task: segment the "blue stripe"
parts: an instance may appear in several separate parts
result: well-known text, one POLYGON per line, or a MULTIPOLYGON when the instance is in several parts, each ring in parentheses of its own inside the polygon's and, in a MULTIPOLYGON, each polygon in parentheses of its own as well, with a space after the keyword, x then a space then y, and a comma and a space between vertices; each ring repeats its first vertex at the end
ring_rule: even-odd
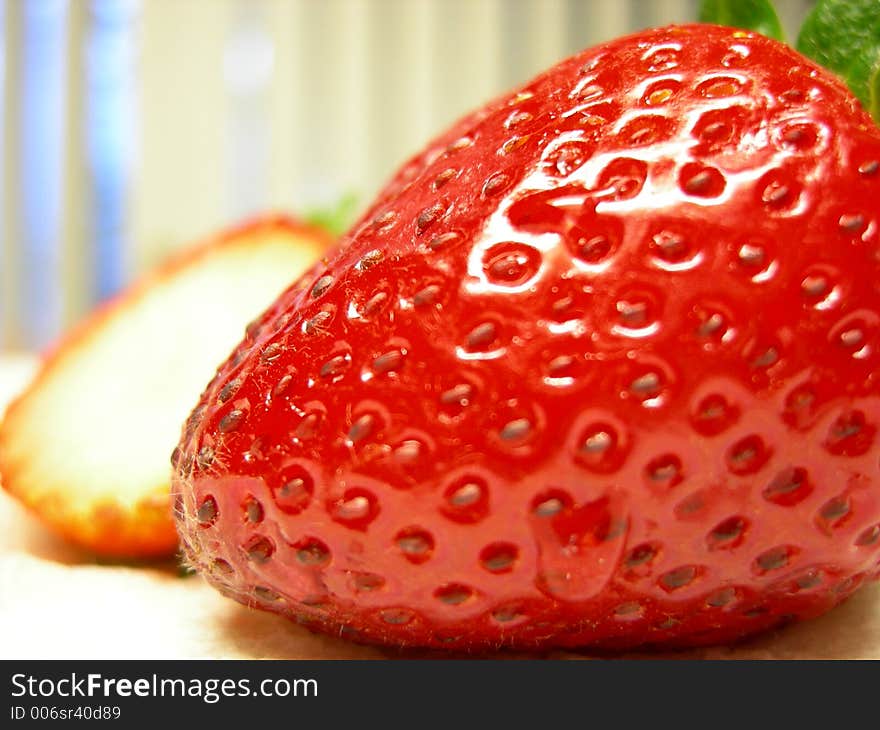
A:
POLYGON ((57 336, 60 325, 62 283, 60 277, 60 221, 62 204, 63 152, 65 118, 66 18, 68 6, 67 0, 30 0, 21 4, 23 18, 21 74, 19 178, 21 182, 20 199, 21 223, 20 230, 23 259, 21 263, 23 344, 40 349, 57 336))
POLYGON ((135 43, 136 24, 140 9, 140 0, 91 0, 89 6, 89 24, 86 46, 86 100, 85 121, 88 167, 91 180, 94 272, 91 300, 95 302, 114 294, 125 282, 128 270, 130 247, 128 219, 134 147, 134 134, 136 94, 135 43))

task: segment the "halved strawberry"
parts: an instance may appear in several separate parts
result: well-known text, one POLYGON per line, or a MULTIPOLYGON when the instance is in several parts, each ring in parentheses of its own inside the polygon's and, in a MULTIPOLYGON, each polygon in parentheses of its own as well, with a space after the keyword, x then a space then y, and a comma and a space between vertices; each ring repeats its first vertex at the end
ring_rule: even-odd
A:
POLYGON ((170 261, 84 321, 50 353, 34 382, 11 406, 0 429, 0 469, 3 486, 61 534, 96 553, 121 558, 149 558, 172 554, 178 542, 169 510, 170 453, 179 434, 179 422, 223 358, 240 337, 247 323, 261 312, 284 287, 318 257, 329 241, 326 234, 280 217, 259 220, 205 242, 170 261))

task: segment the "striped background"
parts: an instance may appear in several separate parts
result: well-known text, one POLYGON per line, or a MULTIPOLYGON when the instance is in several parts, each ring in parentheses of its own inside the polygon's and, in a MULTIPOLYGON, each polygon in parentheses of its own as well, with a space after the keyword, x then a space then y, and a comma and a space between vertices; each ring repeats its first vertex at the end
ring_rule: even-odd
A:
MULTIPOLYGON (((113 0, 0 0, 0 348, 40 348, 96 303, 172 249, 201 234, 265 209, 303 210, 330 204, 352 192, 363 206, 393 167, 458 115, 576 50, 638 28, 696 18, 695 0, 113 0)), ((806 0, 776 0, 785 26, 794 30, 811 2, 806 0)))

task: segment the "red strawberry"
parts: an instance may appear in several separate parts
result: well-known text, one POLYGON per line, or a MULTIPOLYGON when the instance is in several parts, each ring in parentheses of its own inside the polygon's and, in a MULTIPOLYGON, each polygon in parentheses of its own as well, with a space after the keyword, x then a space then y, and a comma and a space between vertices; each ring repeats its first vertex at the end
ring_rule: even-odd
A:
POLYGON ((176 476, 176 509, 188 557, 220 591, 248 604, 289 616, 314 628, 367 641, 458 648, 671 645, 724 642, 830 609, 876 573, 880 556, 880 423, 878 214, 880 133, 842 83, 786 46, 751 33, 697 25, 645 31, 578 54, 455 126, 404 167, 321 270, 287 290, 227 362, 188 423, 176 476))

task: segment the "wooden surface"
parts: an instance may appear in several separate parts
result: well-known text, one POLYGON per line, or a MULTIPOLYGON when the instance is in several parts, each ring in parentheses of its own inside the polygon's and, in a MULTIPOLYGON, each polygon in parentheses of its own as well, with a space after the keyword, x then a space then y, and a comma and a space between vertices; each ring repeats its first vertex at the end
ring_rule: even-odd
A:
MULTIPOLYGON (((436 654, 402 653, 358 646, 340 639, 315 635, 279 617, 251 610, 221 596, 195 576, 180 578, 173 564, 145 567, 102 565, 55 538, 5 493, 0 493, 0 659, 29 658, 256 658, 323 659, 446 656, 436 654)), ((864 588, 849 601, 820 619, 788 627, 736 647, 720 647, 663 655, 627 655, 690 658, 795 659, 799 658, 880 659, 880 583, 864 588)), ((0 357, 0 406, 25 383, 34 365, 31 357, 0 357)), ((590 658, 588 653, 556 652, 547 658, 590 658)))

